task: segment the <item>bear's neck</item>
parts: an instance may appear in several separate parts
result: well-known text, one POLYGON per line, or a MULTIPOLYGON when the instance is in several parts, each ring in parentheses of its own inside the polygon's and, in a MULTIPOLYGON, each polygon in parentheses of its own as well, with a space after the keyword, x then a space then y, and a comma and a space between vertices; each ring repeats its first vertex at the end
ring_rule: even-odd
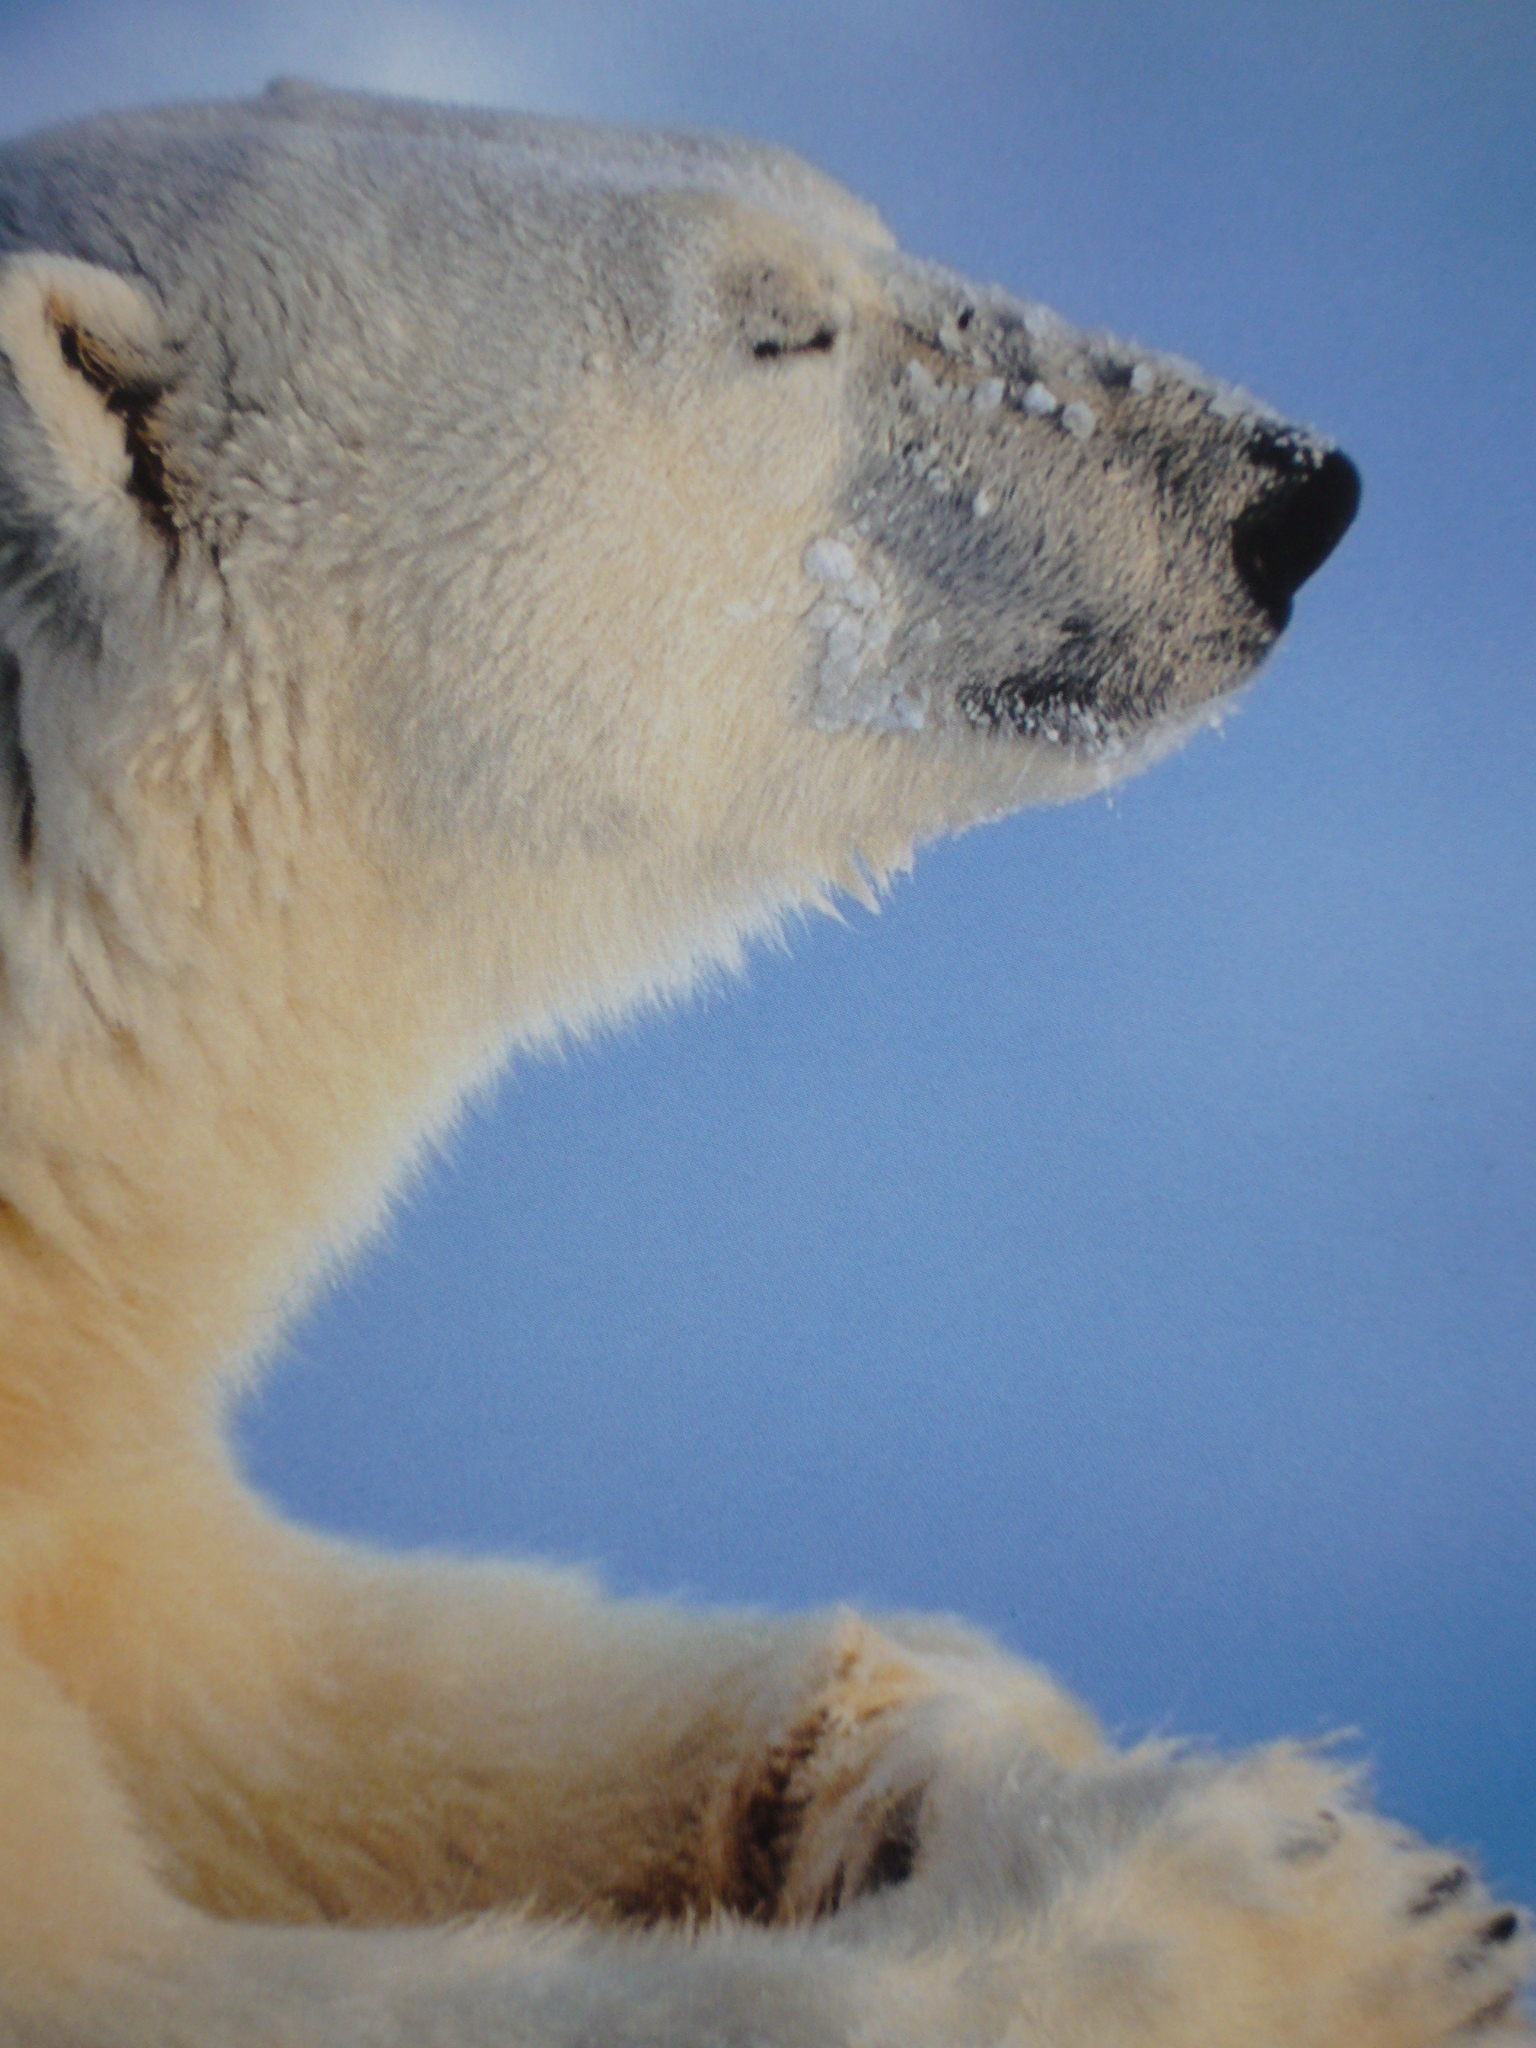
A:
MULTIPOLYGON (((127 894, 115 934, 96 930, 74 972, 60 970, 55 935, 68 919, 48 919, 42 1028, 27 1030, 25 996, 0 1024, 0 1489, 65 1469, 160 1454, 170 1442, 217 1430, 228 1393, 271 1354, 307 1293, 373 1230, 406 1166, 513 1043, 537 1044, 608 1019, 739 955, 740 942, 794 900, 817 900, 818 878, 792 876, 773 892, 705 864, 681 887, 683 863, 585 855, 490 874, 488 857, 432 873, 432 855, 418 848, 409 862, 361 854, 340 830, 295 833, 260 877, 232 833, 228 866, 207 881, 190 856, 127 894), (182 873, 196 875, 201 894, 179 897, 182 873), (54 1022, 64 987, 73 990, 63 1028, 54 1022)), ((143 836, 163 849, 170 829, 143 836)))
POLYGON ((321 933, 290 904, 238 934, 224 930, 205 973, 194 956, 107 1017, 99 1000, 78 1005, 69 1031, 30 1034, 16 1022, 0 1042, 0 1489, 46 1486, 63 1472, 159 1455, 173 1439, 215 1430, 229 1389, 256 1370, 318 1279, 374 1227, 404 1166, 493 1054, 400 958, 399 931, 383 904, 354 891, 321 933))

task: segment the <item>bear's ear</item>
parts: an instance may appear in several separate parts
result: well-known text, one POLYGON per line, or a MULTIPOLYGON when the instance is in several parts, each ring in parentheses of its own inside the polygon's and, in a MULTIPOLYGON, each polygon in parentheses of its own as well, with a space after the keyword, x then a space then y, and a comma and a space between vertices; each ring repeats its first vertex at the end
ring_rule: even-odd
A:
POLYGON ((0 461, 37 513, 64 531, 99 527, 100 520, 146 522, 173 552, 177 535, 156 413, 166 385, 156 366, 164 353, 160 319, 148 297, 119 273, 72 259, 48 254, 24 254, 0 263, 0 357, 8 371, 21 416, 4 435, 0 461))

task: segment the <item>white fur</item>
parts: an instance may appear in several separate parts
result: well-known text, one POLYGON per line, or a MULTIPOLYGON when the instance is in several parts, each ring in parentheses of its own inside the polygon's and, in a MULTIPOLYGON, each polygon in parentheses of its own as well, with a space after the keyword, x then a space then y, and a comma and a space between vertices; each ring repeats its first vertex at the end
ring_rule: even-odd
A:
POLYGON ((1099 785, 1173 745, 1269 645, 1232 568, 1229 526, 1256 498, 1253 404, 898 258, 867 209, 776 153, 282 91, 257 104, 102 123, 0 152, 0 687, 0 2042, 39 2048, 352 2048, 417 2040, 454 2048, 897 2048, 954 2045, 1418 2048, 1468 2029, 1529 2042, 1512 2008, 1525 1942, 1468 1875, 1371 1817, 1328 1759, 1284 1747, 1226 1763, 1151 1747, 1121 1755, 1047 1679, 951 1624, 826 1615, 790 1623, 607 1600, 570 1575, 378 1559, 280 1526, 233 1476, 220 1436, 222 1404, 322 1272, 367 1233, 410 1159, 507 1048, 619 1013, 725 959, 793 908, 878 882, 933 833, 1099 785), (1197 484, 1175 508, 1156 485, 1156 450, 1180 452, 1197 484), (1018 680, 1081 659, 1042 712, 1018 680))

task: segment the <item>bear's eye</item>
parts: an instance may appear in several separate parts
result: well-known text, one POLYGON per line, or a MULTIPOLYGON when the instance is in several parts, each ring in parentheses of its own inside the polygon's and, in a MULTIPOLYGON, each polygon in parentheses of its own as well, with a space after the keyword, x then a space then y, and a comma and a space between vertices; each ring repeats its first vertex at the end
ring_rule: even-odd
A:
POLYGON ((721 294, 727 321, 735 330, 737 342, 757 363, 773 363, 800 356, 832 354, 846 319, 840 319, 834 293, 814 278, 783 267, 770 264, 736 271, 722 281, 721 294))
POLYGON ((836 344, 837 330, 829 322, 816 327, 813 332, 802 338, 791 338, 787 336, 765 336, 752 342, 752 354, 758 361, 773 360, 792 355, 832 352, 836 344))

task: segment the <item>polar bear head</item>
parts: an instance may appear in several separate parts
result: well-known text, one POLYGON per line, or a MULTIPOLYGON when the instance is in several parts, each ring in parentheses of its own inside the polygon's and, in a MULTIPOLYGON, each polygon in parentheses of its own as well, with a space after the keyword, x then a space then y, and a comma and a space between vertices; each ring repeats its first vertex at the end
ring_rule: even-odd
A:
POLYGON ((73 1035, 151 1066, 176 1033, 258 1054, 306 1004, 305 1057, 332 1033, 346 1061, 389 1032, 475 1047, 619 1005, 731 954, 743 933, 838 886, 866 892, 922 839, 1024 803, 1097 789, 1174 744, 1255 670, 1356 507, 1355 471, 1330 445, 1178 361, 1075 332, 1044 311, 901 255, 868 209, 788 155, 747 145, 380 102, 281 86, 256 103, 132 115, 47 134, 0 150, 0 945, 13 1034, 73 1035))

